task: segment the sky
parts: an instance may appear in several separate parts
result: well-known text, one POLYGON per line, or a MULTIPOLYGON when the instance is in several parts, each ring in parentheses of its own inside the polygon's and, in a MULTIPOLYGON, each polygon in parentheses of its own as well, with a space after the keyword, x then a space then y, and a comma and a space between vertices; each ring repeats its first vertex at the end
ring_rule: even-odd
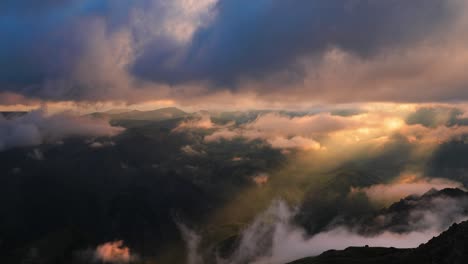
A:
POLYGON ((67 108, 71 105, 108 107, 132 105, 151 107, 174 105, 190 108, 305 108, 322 105, 380 102, 403 103, 442 103, 465 102, 468 98, 468 77, 465 72, 468 61, 468 17, 468 2, 461 0, 398 0, 380 1, 358 0, 294 0, 290 1, 272 0, 249 1, 245 0, 69 0, 19 1, 8 0, 0 2, 0 110, 30 109, 40 105, 49 104, 59 108, 67 108))

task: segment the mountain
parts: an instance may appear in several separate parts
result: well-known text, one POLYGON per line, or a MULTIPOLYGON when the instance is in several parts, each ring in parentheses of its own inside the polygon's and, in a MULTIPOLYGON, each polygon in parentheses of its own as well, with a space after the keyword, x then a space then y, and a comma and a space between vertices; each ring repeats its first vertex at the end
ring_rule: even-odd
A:
MULTIPOLYGON (((413 249, 404 249, 373 247, 350 247, 344 250, 330 250, 316 257, 310 257, 292 262, 289 264, 368 264, 372 263, 391 264, 404 264, 408 263, 417 264, 452 264, 465 263, 468 258, 468 220, 459 224, 453 224, 449 229, 438 236, 433 238, 425 244, 413 249)), ((467 193, 454 189, 448 189, 440 192, 434 192, 426 194, 421 200, 426 200, 431 198, 448 196, 453 197, 466 197, 467 193)), ((394 211, 408 211, 407 207, 414 199, 409 198, 396 203, 387 210, 394 211)))
POLYGON ((127 109, 123 108, 125 109, 112 109, 105 112, 107 114, 118 114, 127 113, 133 111, 132 109, 127 109))
POLYGON ((363 217, 343 219, 337 223, 347 226, 363 235, 369 235, 378 234, 385 231, 402 234, 414 231, 422 231, 430 226, 443 230, 455 222, 468 218, 468 192, 454 188, 448 188, 439 191, 431 190, 421 196, 409 196, 395 203, 388 207, 363 217))
MULTIPOLYGON (((60 144, 50 143, 33 147, 15 148, 0 152, 0 253, 0 264, 33 263, 88 263, 94 262, 78 259, 82 252, 107 242, 121 240, 146 263, 185 263, 185 244, 179 232, 178 222, 204 227, 210 218, 227 205, 233 197, 241 195, 245 190, 257 187, 251 176, 267 171, 276 169, 282 164, 284 157, 281 152, 257 141, 223 141, 203 144, 203 132, 172 131, 180 122, 180 118, 157 121, 146 121, 146 125, 129 127, 120 134, 113 137, 86 138, 74 137, 65 139, 60 144), (233 157, 242 157, 242 161, 233 161, 233 157), (35 158, 34 153, 39 153, 42 159, 35 158)), ((166 109, 160 112, 178 113, 177 109, 166 109)))
POLYGON ((417 263, 419 258, 419 263, 451 263, 455 264, 460 263, 465 263, 468 259, 468 220, 459 224, 453 224, 447 231, 432 239, 427 243, 420 246, 409 254, 408 260, 411 260, 412 263, 417 263))
POLYGON ((188 114, 183 111, 174 107, 168 107, 170 108, 165 108, 149 111, 141 111, 135 110, 130 112, 126 112, 112 115, 112 119, 117 119, 140 120, 151 120, 153 121, 170 119, 182 117, 188 114))
MULTIPOLYGON (((391 264, 404 263, 403 259, 408 256, 409 249, 382 248, 360 247, 350 247, 342 251, 330 250, 316 257, 310 257, 288 263, 291 264, 372 264, 376 263, 383 264, 391 264)), ((418 263, 424 263, 423 261, 418 263)))
POLYGON ((90 116, 104 118, 108 118, 112 120, 135 120, 154 121, 158 121, 183 117, 188 115, 187 113, 175 107, 169 107, 167 108, 163 108, 155 110, 148 111, 130 110, 123 110, 119 109, 115 110, 110 110, 106 112, 98 112, 90 114, 90 116))
POLYGON ((372 263, 389 264, 450 264, 460 264, 465 263, 468 258, 468 220, 459 224, 454 224, 446 231, 437 237, 435 237, 425 244, 420 245, 418 248, 412 249, 380 248, 364 247, 351 247, 341 251, 331 250, 324 253, 316 257, 312 257, 298 260, 288 264, 368 264, 372 263))

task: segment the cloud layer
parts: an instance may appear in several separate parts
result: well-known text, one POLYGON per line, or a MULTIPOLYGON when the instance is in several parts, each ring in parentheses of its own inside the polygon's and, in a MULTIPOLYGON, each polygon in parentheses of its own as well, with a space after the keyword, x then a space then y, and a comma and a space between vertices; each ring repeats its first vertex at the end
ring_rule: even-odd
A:
POLYGON ((468 99, 465 87, 468 82, 463 70, 468 64, 468 54, 466 33, 468 4, 460 0, 439 1, 435 0, 347 1, 299 1, 263 0, 253 3, 243 0, 183 0, 169 1, 158 0, 112 1, 106 0, 66 1, 42 1, 40 5, 33 1, 4 1, 0 6, 0 36, 5 42, 0 49, 0 102, 16 103, 34 100, 106 101, 113 100, 132 102, 159 99, 172 99, 188 104, 201 100, 219 101, 219 98, 235 98, 239 101, 259 99, 273 105, 279 103, 379 101, 440 101, 468 99))
POLYGON ((373 147, 377 150, 386 143, 397 140, 403 140, 429 152, 433 148, 441 144, 455 139, 459 140, 468 134, 468 130, 460 110, 458 115, 448 115, 438 120, 440 124, 428 126, 421 124, 424 120, 415 116, 425 107, 414 106, 407 108, 402 108, 398 105, 388 105, 390 106, 373 108, 372 106, 350 115, 339 115, 328 112, 294 114, 274 111, 259 114, 250 121, 237 125, 232 122, 222 126, 213 124, 209 116, 205 116, 197 121, 188 121, 181 123, 178 129, 205 129, 210 133, 204 137, 205 144, 227 140, 242 139, 250 141, 255 140, 263 140, 274 148, 285 150, 303 150, 307 151, 318 150, 333 152, 366 147, 373 147))
POLYGON ((10 120, 6 119, 0 114, 0 151, 15 147, 32 146, 39 145, 43 143, 54 143, 70 136, 88 136, 92 137, 99 136, 112 136, 122 131, 122 128, 110 126, 109 121, 77 116, 65 113, 49 115, 43 110, 37 110, 20 117, 14 118, 10 120))

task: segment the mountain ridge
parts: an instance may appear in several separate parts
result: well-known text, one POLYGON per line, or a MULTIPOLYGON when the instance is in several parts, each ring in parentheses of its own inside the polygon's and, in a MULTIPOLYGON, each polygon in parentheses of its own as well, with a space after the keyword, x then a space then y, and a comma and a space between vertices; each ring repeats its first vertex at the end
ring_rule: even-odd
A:
POLYGON ((376 247, 349 247, 343 250, 329 250, 316 257, 310 257, 287 263, 289 264, 368 264, 372 263, 391 264, 404 264, 408 263, 421 264, 460 264, 465 263, 468 258, 468 220, 458 224, 454 223, 450 228, 416 248, 404 249, 376 247))
POLYGON ((97 112, 89 114, 89 116, 100 118, 107 118, 111 120, 134 120, 155 121, 159 121, 169 119, 184 117, 189 114, 180 109, 175 107, 167 107, 165 108, 161 108, 159 109, 146 111, 134 110, 129 109, 125 111, 121 111, 117 110, 118 111, 111 110, 104 112, 97 112))

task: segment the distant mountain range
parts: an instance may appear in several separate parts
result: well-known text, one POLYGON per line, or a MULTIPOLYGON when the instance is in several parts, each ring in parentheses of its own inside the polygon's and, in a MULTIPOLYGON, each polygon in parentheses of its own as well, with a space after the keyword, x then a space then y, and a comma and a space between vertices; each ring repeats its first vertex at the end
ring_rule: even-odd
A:
POLYGON ((167 108, 162 108, 156 110, 146 111, 119 109, 110 110, 106 112, 97 112, 90 114, 90 116, 97 117, 108 118, 112 120, 137 120, 154 121, 158 121, 183 117, 189 114, 175 107, 169 107, 167 108))
POLYGON ((23 116, 23 115, 27 114, 27 112, 19 111, 13 111, 11 112, 0 112, 0 116, 2 116, 6 119, 12 119, 23 116))

